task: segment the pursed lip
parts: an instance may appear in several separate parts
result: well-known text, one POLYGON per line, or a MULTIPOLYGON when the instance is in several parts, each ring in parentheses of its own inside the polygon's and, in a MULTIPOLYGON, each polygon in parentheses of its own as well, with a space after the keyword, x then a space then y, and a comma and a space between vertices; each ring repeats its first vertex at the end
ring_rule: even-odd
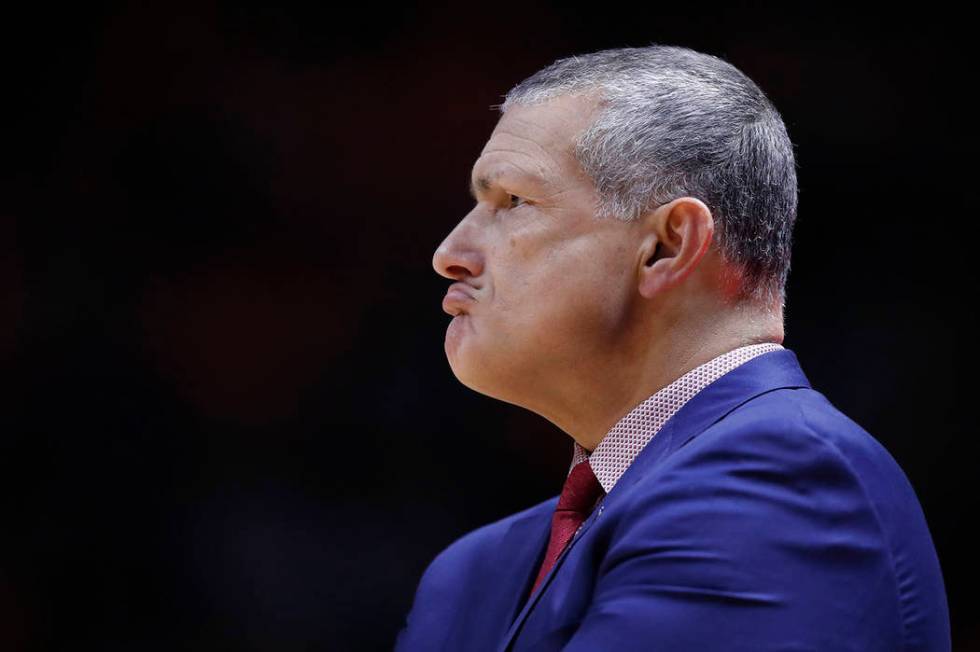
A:
POLYGON ((444 298, 442 304, 443 310, 450 315, 456 316, 465 311, 466 307, 477 301, 472 294, 474 288, 467 284, 459 282, 450 285, 444 298))

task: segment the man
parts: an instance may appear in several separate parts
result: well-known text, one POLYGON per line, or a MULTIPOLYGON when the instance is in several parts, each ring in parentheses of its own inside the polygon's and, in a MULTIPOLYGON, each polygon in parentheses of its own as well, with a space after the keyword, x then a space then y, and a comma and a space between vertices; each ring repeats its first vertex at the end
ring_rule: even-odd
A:
POLYGON ((481 393, 527 408, 552 421, 573 439, 572 462, 561 495, 467 534, 441 552, 423 574, 405 626, 398 634, 397 650, 697 650, 950 650, 949 618, 941 570, 920 504, 905 474, 881 444, 811 387, 793 352, 783 346, 783 305, 798 194, 793 149, 778 111, 750 79, 722 59, 678 47, 653 45, 561 59, 518 85, 506 96, 500 120, 471 171, 475 206, 438 247, 432 263, 439 274, 453 280, 442 306, 452 316, 444 345, 452 371, 463 384, 481 393))

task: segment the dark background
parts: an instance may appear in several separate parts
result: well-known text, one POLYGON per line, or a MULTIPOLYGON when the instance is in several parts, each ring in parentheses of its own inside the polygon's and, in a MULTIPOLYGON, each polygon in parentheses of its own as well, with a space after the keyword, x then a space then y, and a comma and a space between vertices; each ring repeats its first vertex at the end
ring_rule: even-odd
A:
POLYGON ((965 355, 975 326, 966 258, 973 253, 962 166, 976 164, 964 108, 976 77, 966 64, 965 18, 933 3, 904 13, 891 6, 794 12, 758 2, 688 9, 603 3, 353 6, 203 2, 8 9, 0 27, 3 112, 0 196, 0 475, 3 479, 0 548, 0 650, 390 650, 426 564, 455 537, 559 493, 572 440, 539 416, 472 392, 456 381, 444 357, 441 300, 448 283, 430 267, 435 247, 472 205, 466 190, 470 169, 498 119, 492 106, 517 82, 559 57, 611 47, 674 43, 724 57, 752 77, 780 109, 798 153, 800 201, 786 316, 786 339, 815 387, 883 443, 904 469, 921 499, 944 570, 956 650, 980 649, 975 588, 980 578, 967 528, 977 512, 975 429, 968 430, 966 396, 973 374, 965 355))

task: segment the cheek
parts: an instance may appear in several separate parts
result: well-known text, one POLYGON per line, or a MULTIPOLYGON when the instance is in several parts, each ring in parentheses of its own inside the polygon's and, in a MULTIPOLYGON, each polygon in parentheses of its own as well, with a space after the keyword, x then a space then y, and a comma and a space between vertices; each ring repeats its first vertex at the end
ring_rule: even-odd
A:
POLYGON ((543 295, 555 321, 567 333, 589 340, 605 339, 614 331, 618 330, 626 305, 628 280, 625 275, 627 271, 617 261, 606 256, 592 255, 575 258, 575 264, 558 265, 551 281, 552 287, 543 295))
POLYGON ((544 234, 526 230, 502 239, 493 252, 497 270, 494 283, 493 313, 503 331, 511 334, 532 331, 535 344, 563 342, 576 337, 594 337, 597 331, 605 331, 614 326, 622 309, 625 266, 623 262, 624 252, 614 250, 612 243, 601 243, 586 235, 578 237, 548 237, 544 234))
POLYGON ((528 310, 537 330, 548 335, 555 344, 575 346, 577 342, 591 340, 603 336, 613 321, 612 317, 615 313, 617 299, 609 277, 602 275, 587 262, 575 264, 559 264, 551 268, 546 278, 532 279, 538 281, 537 286, 531 290, 528 310))

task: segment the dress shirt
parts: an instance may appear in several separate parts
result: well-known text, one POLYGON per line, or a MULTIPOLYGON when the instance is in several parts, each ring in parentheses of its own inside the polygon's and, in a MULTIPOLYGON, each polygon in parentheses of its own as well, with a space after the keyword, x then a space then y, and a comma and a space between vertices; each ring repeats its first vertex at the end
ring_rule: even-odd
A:
MULTIPOLYGON (((779 343, 762 343, 740 347, 718 356, 686 373, 636 406, 610 429, 591 453, 581 446, 578 442, 574 442, 572 460, 567 474, 580 462, 588 460, 606 494, 610 492, 620 478, 636 457, 671 417, 689 400, 705 387, 720 377, 756 356, 783 348, 779 343)), ((602 503, 604 496, 596 503, 602 503)))

